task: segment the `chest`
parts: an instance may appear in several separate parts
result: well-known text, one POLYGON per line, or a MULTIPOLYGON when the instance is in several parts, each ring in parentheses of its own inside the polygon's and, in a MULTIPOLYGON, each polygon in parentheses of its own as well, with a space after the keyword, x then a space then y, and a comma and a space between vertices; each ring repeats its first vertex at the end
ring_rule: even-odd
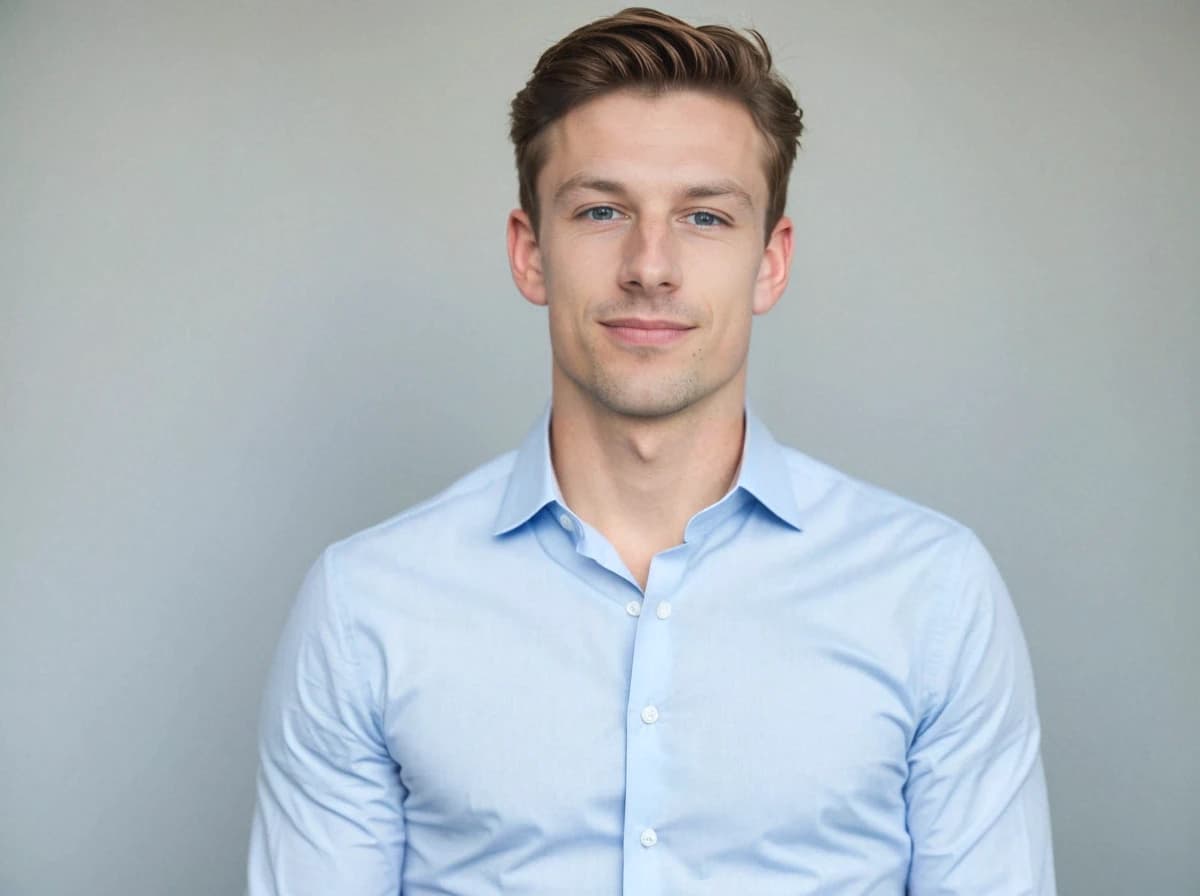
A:
POLYGON ((695 868, 738 847, 746 857, 773 847, 796 857, 847 830, 902 840, 907 747, 915 725, 911 621, 881 594, 809 592, 795 584, 735 591, 730 583, 711 582, 665 599, 648 598, 635 616, 626 605, 564 583, 550 600, 526 601, 498 589, 468 602, 472 613, 441 612, 396 628, 406 634, 394 647, 384 715, 387 741, 408 792, 404 810, 413 833, 449 829, 486 839, 517 829, 547 840, 612 842, 618 851, 623 835, 651 824, 675 842, 695 868))

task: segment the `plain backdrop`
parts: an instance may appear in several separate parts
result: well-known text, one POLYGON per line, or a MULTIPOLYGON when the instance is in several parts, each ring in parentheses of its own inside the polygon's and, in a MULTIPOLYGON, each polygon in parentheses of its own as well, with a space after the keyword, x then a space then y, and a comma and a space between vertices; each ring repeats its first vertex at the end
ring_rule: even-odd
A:
MULTIPOLYGON (((573 27, 618 7, 596 3, 43 3, 0 2, 0 895, 209 896, 240 893, 252 806, 258 701, 278 629, 304 571, 322 547, 432 494, 483 460, 514 447, 548 397, 546 318, 512 288, 503 247, 504 216, 516 200, 506 110, 541 50, 573 27)), ((669 4, 685 18, 761 28, 801 100, 807 129, 789 195, 799 245, 791 286, 778 308, 755 324, 750 400, 780 439, 854 474, 950 514, 977 530, 1003 570, 1026 629, 1038 684, 1062 894, 1200 894, 1200 662, 1200 7, 1194 2, 705 2, 669 4)))

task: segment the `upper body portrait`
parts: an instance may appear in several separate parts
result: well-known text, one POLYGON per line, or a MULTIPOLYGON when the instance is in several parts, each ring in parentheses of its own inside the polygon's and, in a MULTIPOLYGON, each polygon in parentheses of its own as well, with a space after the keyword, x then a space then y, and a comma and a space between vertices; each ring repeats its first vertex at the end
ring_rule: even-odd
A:
POLYGON ((249 858, 249 896, 316 894, 872 894, 876 896, 1046 896, 1056 889, 1032 670, 1009 594, 985 548, 968 528, 936 512, 859 481, 778 442, 745 401, 751 326, 783 297, 792 267, 793 229, 784 209, 802 118, 761 37, 634 8, 579 28, 545 52, 511 106, 520 203, 507 222, 508 257, 518 292, 546 312, 552 356, 551 399, 519 448, 484 464, 424 503, 327 548, 305 578, 277 648, 262 707, 258 787, 249 858))

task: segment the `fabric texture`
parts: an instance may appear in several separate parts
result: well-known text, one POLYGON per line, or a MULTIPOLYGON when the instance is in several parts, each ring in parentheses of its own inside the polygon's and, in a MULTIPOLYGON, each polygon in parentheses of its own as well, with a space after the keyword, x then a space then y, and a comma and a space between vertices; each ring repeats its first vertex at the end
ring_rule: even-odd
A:
POLYGON ((496 458, 421 505, 328 548, 308 573, 280 639, 262 705, 259 776, 249 855, 249 896, 493 894, 846 894, 880 896, 1046 896, 1056 891, 1031 665, 1013 605, 991 558, 971 531, 944 516, 853 479, 777 442, 749 409, 740 472, 727 495, 689 520, 683 543, 654 557, 644 593, 607 540, 565 506, 550 462, 547 409, 518 451, 496 458))

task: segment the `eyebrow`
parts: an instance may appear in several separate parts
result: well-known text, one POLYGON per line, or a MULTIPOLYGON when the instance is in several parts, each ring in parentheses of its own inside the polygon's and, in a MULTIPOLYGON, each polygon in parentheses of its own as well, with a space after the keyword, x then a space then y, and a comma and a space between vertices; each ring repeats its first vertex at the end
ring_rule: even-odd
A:
MULTIPOLYGON (((754 205, 750 194, 733 180, 719 180, 688 186, 682 192, 682 197, 690 199, 699 199, 723 197, 731 197, 753 211, 754 205)), ((579 174, 565 180, 555 191, 553 200, 555 204, 559 204, 567 194, 577 190, 588 190, 620 196, 627 196, 629 191, 619 182, 583 174, 579 174)))

